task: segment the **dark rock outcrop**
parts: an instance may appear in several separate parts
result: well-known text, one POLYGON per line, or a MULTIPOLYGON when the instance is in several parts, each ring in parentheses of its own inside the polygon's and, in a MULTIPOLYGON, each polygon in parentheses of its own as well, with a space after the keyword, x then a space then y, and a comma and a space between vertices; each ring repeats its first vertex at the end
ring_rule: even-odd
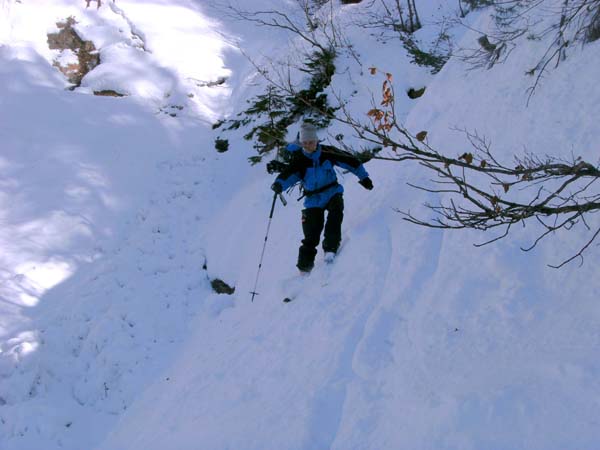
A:
POLYGON ((77 56, 77 61, 63 65, 59 61, 55 61, 54 66, 60 70, 75 87, 79 87, 84 76, 100 64, 100 57, 92 41, 84 41, 77 33, 73 26, 78 22, 72 17, 68 17, 66 21, 56 23, 59 29, 59 33, 48 33, 48 37, 47 41, 50 49, 61 50, 61 51, 70 50, 77 56))
POLYGON ((214 291, 219 294, 223 294, 232 295, 235 291, 235 287, 230 286, 222 280, 217 278, 212 280, 211 281, 211 285, 214 291))

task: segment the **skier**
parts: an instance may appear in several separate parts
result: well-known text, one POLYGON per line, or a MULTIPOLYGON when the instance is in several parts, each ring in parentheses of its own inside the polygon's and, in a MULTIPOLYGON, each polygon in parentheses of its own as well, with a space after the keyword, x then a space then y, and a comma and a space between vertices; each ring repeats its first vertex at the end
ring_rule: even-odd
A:
POLYGON ((302 225, 304 236, 298 253, 297 268, 304 273, 308 273, 312 270, 322 231, 325 230, 322 246, 325 253, 325 261, 332 262, 341 242, 341 229, 344 205, 342 185, 338 183, 334 166, 338 166, 351 172, 359 178, 359 183, 368 190, 373 189, 373 184, 367 172, 359 160, 352 155, 330 146, 319 144, 316 126, 305 121, 301 126, 299 135, 300 145, 292 144, 288 145, 288 149, 293 151, 289 163, 283 167, 271 188, 275 193, 279 194, 298 183, 303 187, 304 207, 302 214, 302 225), (325 210, 328 214, 325 223, 325 210))

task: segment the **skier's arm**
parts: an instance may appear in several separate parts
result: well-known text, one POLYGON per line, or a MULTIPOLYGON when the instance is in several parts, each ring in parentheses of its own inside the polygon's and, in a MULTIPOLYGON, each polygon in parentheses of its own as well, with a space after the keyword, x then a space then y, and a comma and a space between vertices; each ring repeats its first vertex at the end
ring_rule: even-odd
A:
POLYGON ((293 153, 292 159, 283 171, 277 177, 274 184, 278 184, 281 186, 282 190, 286 190, 293 186, 302 180, 302 175, 303 159, 299 153, 293 153))
POLYGON ((352 167, 351 165, 347 165, 343 163, 339 163, 338 165, 343 168, 347 169, 359 178, 359 182, 365 189, 369 190, 373 190, 373 184, 366 170, 362 164, 357 167, 352 167))
POLYGON ((349 153, 340 150, 333 146, 323 145, 322 147, 323 153, 327 155, 327 158, 335 165, 343 169, 351 172, 361 180, 370 177, 360 160, 349 153))
POLYGON ((293 173, 289 174, 281 173, 276 179, 274 184, 277 183, 281 185, 282 191, 287 189, 291 187, 302 180, 297 173, 293 173))
POLYGON ((369 190, 373 189, 373 184, 370 178, 368 173, 361 162, 356 158, 350 155, 339 153, 333 158, 333 164, 341 168, 349 171, 359 178, 359 182, 364 188, 369 190))
POLYGON ((369 177, 368 173, 362 164, 359 163, 357 166, 349 164, 345 162, 339 161, 335 161, 334 164, 345 170, 349 171, 359 178, 359 181, 369 177))

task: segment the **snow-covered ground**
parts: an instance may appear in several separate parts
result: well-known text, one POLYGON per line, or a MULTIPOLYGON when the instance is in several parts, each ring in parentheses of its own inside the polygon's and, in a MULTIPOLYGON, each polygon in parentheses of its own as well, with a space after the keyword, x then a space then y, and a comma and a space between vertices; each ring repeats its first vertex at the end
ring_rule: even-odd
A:
MULTIPOLYGON (((516 231, 513 237, 479 249, 470 245, 490 238, 476 233, 436 231, 407 224, 393 208, 427 212, 421 205, 436 198, 406 186, 429 178, 413 165, 374 161, 366 165, 376 189, 363 190, 351 174, 341 175, 345 190, 344 248, 333 265, 325 266, 320 252, 314 273, 302 280, 295 276, 295 258, 301 234, 299 205, 292 196, 287 207, 276 205, 256 299, 250 301, 273 193, 263 164, 249 166, 253 146, 232 134, 229 152, 216 153, 211 123, 244 108, 247 96, 261 91, 261 80, 236 46, 257 59, 300 45, 283 32, 234 21, 206 2, 189 0, 104 2, 101 8, 67 0, 0 1, 0 448, 4 450, 329 449, 600 449, 600 283, 596 277, 600 254, 591 247, 581 268, 575 263, 554 271, 545 264, 560 262, 589 237, 582 229, 557 235, 528 254, 518 250, 537 236, 532 225, 516 231), (99 49, 102 62, 75 91, 68 91, 62 75, 51 65, 58 52, 47 49, 46 34, 69 15, 78 19, 77 29, 99 49), (209 282, 218 277, 237 288, 232 296, 214 294, 209 282), (123 98, 95 97, 91 91, 111 88, 131 95, 123 98), (280 301, 292 292, 297 296, 291 304, 280 301)), ((465 137, 452 127, 475 129, 490 139, 498 153, 508 158, 523 151, 568 156, 573 152, 596 164, 600 132, 595 119, 600 116, 600 41, 579 49, 545 78, 527 107, 525 93, 532 80, 524 75, 545 44, 532 41, 514 51, 509 63, 484 71, 467 71, 463 63, 453 59, 437 76, 411 64, 397 41, 379 45, 350 24, 362 5, 337 8, 355 53, 340 55, 331 96, 358 93, 347 107, 356 114, 370 109, 370 89, 376 96, 382 80, 367 71, 369 66, 393 73, 398 92, 427 84, 426 96, 414 101, 403 97, 398 106, 410 131, 427 130, 430 144, 459 155, 466 146, 465 137)), ((252 6, 292 8, 294 3, 262 0, 252 6)), ((433 2, 421 14, 426 23, 444 2, 433 2)), ((330 135, 347 131, 333 124, 330 135)), ((463 43, 475 38, 466 32, 463 43)))

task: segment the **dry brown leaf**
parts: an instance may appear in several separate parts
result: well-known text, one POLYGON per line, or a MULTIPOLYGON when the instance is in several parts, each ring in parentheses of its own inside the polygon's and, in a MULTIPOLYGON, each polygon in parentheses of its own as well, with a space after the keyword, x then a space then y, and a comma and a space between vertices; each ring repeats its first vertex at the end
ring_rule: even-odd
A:
POLYGON ((470 153, 465 153, 459 157, 459 161, 461 159, 465 160, 466 163, 470 165, 473 161, 473 155, 470 153))
POLYGON ((372 117, 376 120, 381 120, 384 114, 381 110, 375 108, 368 111, 367 116, 372 117))

